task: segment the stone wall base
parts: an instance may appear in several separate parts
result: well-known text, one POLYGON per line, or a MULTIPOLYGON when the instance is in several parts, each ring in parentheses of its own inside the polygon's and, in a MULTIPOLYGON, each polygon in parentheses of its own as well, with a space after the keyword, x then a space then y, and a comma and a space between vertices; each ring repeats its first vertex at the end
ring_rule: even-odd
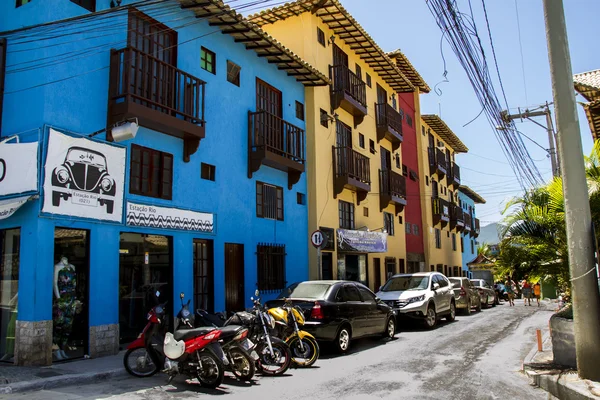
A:
POLYGON ((43 321, 22 321, 16 320, 15 351, 15 364, 25 366, 40 366, 51 365, 52 361, 52 334, 53 324, 51 320, 43 321))
POLYGON ((108 325, 91 326, 89 332, 89 354, 91 358, 95 358, 105 356, 118 354, 119 350, 119 324, 110 324, 108 325))

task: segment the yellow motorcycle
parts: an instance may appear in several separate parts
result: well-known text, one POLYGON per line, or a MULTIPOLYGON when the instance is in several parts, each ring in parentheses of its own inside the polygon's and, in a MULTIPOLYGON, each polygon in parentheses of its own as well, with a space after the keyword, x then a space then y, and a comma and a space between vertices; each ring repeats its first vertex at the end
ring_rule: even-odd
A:
POLYGON ((284 304, 280 307, 270 308, 267 313, 272 316, 276 323, 277 336, 284 340, 290 348, 292 355, 292 362, 298 366, 303 367, 308 367, 313 365, 319 357, 320 350, 316 339, 309 333, 298 328, 305 324, 305 319, 302 309, 292 304, 290 300, 284 298, 284 304))

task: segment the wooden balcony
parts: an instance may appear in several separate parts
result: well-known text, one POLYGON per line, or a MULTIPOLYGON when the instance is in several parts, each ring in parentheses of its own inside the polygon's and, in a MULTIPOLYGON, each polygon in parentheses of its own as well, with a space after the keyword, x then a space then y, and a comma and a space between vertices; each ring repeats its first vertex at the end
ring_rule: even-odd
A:
POLYGON ((450 204, 450 228, 455 229, 460 232, 464 230, 464 213, 463 209, 459 206, 455 204, 450 204))
POLYGON ((404 208, 407 203, 406 196, 406 181, 404 176, 387 169, 381 170, 379 170, 380 188, 380 209, 381 211, 390 204, 394 204, 395 208, 396 214, 400 213, 404 208))
POLYGON ((332 108, 336 109, 340 107, 353 115, 355 128, 361 123, 367 114, 366 91, 366 85, 360 78, 347 67, 343 65, 330 66, 330 77, 332 81, 331 90, 331 98, 332 108))
POLYGON ((332 146, 334 186, 334 198, 343 191, 344 188, 356 191, 357 195, 357 204, 364 200, 371 189, 370 168, 370 162, 369 158, 355 151, 349 147, 338 147, 332 146))
POLYGON ((432 209, 433 221, 434 225, 440 222, 443 227, 450 221, 450 207, 449 202, 440 198, 432 198, 432 209))
POLYGON ((441 149, 429 147, 428 150, 428 156, 429 160, 430 170, 432 174, 437 173, 441 176, 445 176, 447 173, 447 169, 445 153, 441 149))
POLYGON ((464 230, 465 234, 469 233, 472 237, 473 236, 472 229, 472 219, 471 215, 466 212, 464 214, 464 230))
POLYGON ((475 237, 478 237, 480 233, 480 221, 478 218, 474 218, 473 220, 474 222, 474 226, 472 231, 472 235, 475 237))
POLYGON ((264 111, 248 112, 249 118, 248 147, 249 151, 248 162, 248 175, 249 179, 263 164, 288 173, 288 189, 292 188, 294 184, 298 182, 305 169, 305 131, 273 114, 264 111))
POLYGON ((447 181, 448 185, 453 185, 457 187, 460 186, 461 182, 460 177, 460 167, 455 163, 451 163, 451 165, 449 165, 447 177, 447 181))
MULTIPOLYGON (((195 153, 201 140, 205 137, 204 102, 206 82, 131 46, 120 50, 111 50, 110 63, 108 117, 106 122, 109 126, 130 118, 137 118, 140 125, 182 139, 184 148, 184 161, 188 162, 191 155, 195 153)), ((109 130, 108 139, 113 140, 109 130)))
POLYGON ((393 151, 396 151, 399 147, 403 140, 402 127, 402 117, 393 107, 386 103, 375 104, 377 127, 377 138, 379 142, 386 137, 392 144, 393 151))

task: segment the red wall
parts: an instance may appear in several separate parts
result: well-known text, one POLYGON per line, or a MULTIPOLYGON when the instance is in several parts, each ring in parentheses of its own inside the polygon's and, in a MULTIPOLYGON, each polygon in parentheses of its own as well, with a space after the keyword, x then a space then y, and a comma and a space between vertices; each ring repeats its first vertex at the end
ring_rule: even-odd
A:
POLYGON ((411 233, 406 235, 406 251, 416 253, 424 254, 423 234, 420 191, 419 182, 410 179, 410 169, 415 171, 420 180, 425 178, 419 172, 418 161, 417 134, 415 129, 416 125, 415 116, 414 93, 398 93, 399 107, 404 111, 403 126, 403 135, 404 139, 401 146, 402 156, 402 163, 408 167, 409 175, 406 179, 407 203, 405 208, 404 219, 404 223, 416 224, 419 228, 419 235, 413 235, 414 230, 411 227, 411 233), (412 127, 408 125, 406 115, 411 117, 413 122, 412 127))

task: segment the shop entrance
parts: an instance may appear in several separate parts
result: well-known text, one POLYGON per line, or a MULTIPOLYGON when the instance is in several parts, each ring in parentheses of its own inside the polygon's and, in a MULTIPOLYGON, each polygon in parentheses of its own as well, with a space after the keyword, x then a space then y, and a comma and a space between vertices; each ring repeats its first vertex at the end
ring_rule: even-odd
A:
POLYGON ((321 255, 322 280, 331 280, 333 279, 332 260, 332 253, 328 252, 324 252, 321 255))
POLYGON ((20 228, 10 229, 0 231, 0 333, 0 361, 13 362, 15 341, 17 313, 18 295, 19 264, 20 260, 20 228))
POLYGON ((76 358, 82 358, 87 352, 88 345, 89 265, 89 231, 83 230, 60 228, 56 228, 54 236, 54 273, 52 299, 53 319, 53 361, 61 361, 76 358))
MULTIPOLYGON (((172 241, 171 237, 164 236, 122 232, 120 236, 120 271, 119 294, 119 313, 120 343, 128 343, 136 339, 147 323, 146 317, 149 310, 159 303, 168 302, 167 310, 173 310, 173 280, 172 241), (157 290, 161 294, 156 298, 157 290)), ((166 320, 171 321, 171 317, 166 320)))
POLYGON ((367 258, 366 254, 347 254, 343 255, 338 255, 338 279, 355 281, 360 282, 367 286, 368 286, 367 269, 367 258))

